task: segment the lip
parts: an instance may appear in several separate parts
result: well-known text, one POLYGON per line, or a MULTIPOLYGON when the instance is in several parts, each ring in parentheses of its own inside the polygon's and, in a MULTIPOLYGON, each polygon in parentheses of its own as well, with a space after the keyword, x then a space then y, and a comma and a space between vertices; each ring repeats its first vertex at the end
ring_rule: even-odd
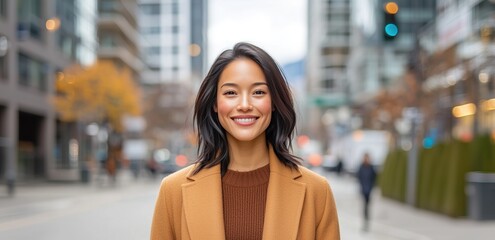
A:
POLYGON ((250 115, 240 115, 236 116, 230 118, 238 125, 243 126, 250 126, 254 124, 259 118, 258 116, 250 115), (245 120, 240 120, 243 119, 245 120))

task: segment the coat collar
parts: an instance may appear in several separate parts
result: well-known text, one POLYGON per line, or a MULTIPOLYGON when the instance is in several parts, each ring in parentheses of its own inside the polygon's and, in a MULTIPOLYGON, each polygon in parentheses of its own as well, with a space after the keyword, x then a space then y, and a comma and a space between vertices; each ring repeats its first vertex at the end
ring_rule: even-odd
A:
MULTIPOLYGON (((292 169, 285 166, 277 157, 270 145, 269 150, 270 173, 264 222, 263 239, 296 239, 306 190, 305 184, 294 180, 301 176, 299 169, 292 169)), ((192 181, 182 185, 183 202, 187 226, 191 239, 225 239, 225 234, 223 216, 223 209, 220 164, 213 167, 202 169, 199 173, 192 175, 193 167, 186 177, 192 181)))
POLYGON ((188 230, 191 239, 214 239, 225 240, 225 235, 223 213, 222 190, 220 165, 217 165, 210 168, 205 168, 196 174, 192 175, 195 167, 192 167, 186 178, 192 181, 182 185, 182 195, 184 211, 188 230))
POLYGON ((299 223, 305 196, 306 188, 305 184, 294 180, 302 176, 299 169, 292 169, 286 166, 279 160, 271 146, 270 148, 270 175, 267 193, 267 198, 264 223, 263 235, 263 239, 296 239, 299 227, 299 223))

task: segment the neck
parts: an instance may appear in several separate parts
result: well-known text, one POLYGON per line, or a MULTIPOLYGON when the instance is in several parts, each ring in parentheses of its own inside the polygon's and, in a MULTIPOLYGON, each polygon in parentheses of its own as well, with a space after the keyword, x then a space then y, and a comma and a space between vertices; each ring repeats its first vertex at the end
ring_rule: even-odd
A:
POLYGON ((231 170, 240 171, 249 171, 257 169, 264 166, 269 163, 269 150, 266 143, 265 135, 263 134, 257 138, 251 141, 247 142, 238 141, 229 135, 227 138, 229 147, 229 164, 228 168, 231 170))

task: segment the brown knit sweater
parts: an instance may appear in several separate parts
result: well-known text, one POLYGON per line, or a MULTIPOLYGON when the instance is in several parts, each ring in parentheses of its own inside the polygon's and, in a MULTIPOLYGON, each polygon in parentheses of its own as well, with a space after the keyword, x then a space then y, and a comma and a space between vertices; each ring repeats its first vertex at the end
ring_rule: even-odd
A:
POLYGON ((223 203, 225 231, 226 240, 251 240, 262 239, 267 190, 270 171, 268 165, 252 171, 242 172, 228 170, 222 179, 223 203))

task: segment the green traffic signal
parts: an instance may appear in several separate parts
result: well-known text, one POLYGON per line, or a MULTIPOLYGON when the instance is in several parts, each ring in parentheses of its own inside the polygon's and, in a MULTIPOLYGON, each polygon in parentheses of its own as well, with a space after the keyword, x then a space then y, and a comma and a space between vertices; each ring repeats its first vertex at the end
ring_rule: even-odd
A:
POLYGON ((394 37, 398 35, 398 28, 396 24, 391 23, 387 24, 384 28, 385 34, 390 37, 394 37))

